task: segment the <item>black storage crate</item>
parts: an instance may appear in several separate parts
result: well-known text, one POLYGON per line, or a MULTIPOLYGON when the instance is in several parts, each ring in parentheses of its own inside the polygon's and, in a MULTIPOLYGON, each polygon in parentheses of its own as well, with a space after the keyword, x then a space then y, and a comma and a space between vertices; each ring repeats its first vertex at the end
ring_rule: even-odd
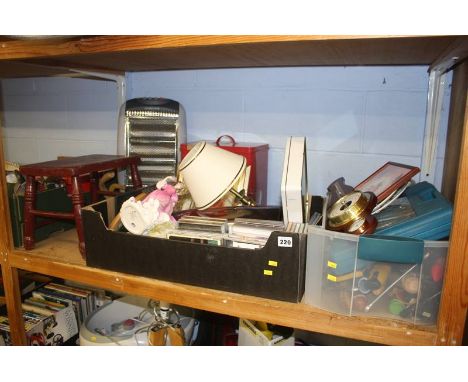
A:
POLYGON ((83 215, 86 249, 86 262, 88 266, 180 283, 290 302, 299 302, 303 297, 305 281, 306 235, 297 233, 273 232, 265 246, 259 249, 245 249, 208 245, 136 235, 126 232, 119 232, 108 230, 106 225, 120 209, 121 204, 132 195, 126 194, 85 207, 82 211, 83 215), (292 247, 282 247, 278 245, 280 237, 288 237, 292 239, 292 247))

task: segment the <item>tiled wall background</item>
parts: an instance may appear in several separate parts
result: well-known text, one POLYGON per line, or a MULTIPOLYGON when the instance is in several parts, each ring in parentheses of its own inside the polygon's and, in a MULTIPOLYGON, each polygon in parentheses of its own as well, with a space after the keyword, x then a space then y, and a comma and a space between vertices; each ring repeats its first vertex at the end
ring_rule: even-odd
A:
MULTIPOLYGON (((389 160, 417 166, 421 165, 425 118, 428 76, 426 66, 406 67, 320 67, 201 70, 137 73, 127 75, 127 99, 145 96, 171 98, 180 102, 186 110, 188 140, 214 139, 223 134, 231 134, 237 141, 266 143, 270 144, 268 183, 269 204, 278 204, 280 200, 280 181, 286 136, 307 136, 309 191, 315 194, 324 194, 329 183, 343 175, 349 185, 354 185, 389 160)), ((41 79, 2 80, 5 111, 4 143, 7 159, 24 163, 53 159, 59 155, 73 155, 116 152, 118 106, 116 86, 113 82, 71 79, 41 79)), ((436 186, 440 187, 442 172, 450 88, 447 87, 441 126, 436 173, 436 186)))
POLYGON ((31 163, 55 159, 62 155, 82 155, 96 153, 115 154, 116 150, 118 112, 117 101, 117 88, 115 82, 60 78, 34 78, 32 79, 15 79, 2 81, 4 113, 4 124, 3 135, 5 154, 6 159, 21 163, 31 163))

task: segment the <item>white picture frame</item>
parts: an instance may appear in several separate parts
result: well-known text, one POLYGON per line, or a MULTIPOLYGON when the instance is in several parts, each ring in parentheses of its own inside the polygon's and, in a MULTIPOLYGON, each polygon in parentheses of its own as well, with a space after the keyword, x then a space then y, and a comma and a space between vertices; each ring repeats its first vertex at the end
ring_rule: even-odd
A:
POLYGON ((285 224, 292 223, 307 223, 308 215, 307 200, 308 196, 307 167, 307 158, 306 137, 288 137, 286 142, 283 165, 283 170, 281 184, 281 194, 283 214, 283 219, 285 224))

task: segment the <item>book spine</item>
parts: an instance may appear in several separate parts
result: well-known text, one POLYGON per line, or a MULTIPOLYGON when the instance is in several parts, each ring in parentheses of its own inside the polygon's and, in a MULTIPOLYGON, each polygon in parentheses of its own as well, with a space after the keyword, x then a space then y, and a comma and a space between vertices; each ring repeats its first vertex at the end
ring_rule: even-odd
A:
POLYGON ((63 292, 60 292, 55 290, 43 288, 41 288, 36 292, 38 292, 42 293, 46 295, 50 295, 59 298, 63 298, 71 301, 73 305, 74 309, 78 322, 80 326, 83 321, 82 300, 82 298, 78 297, 78 296, 63 292))
POLYGON ((68 293, 74 295, 79 298, 80 298, 81 310, 83 314, 83 320, 85 320, 89 313, 88 310, 88 304, 86 298, 86 297, 81 294, 77 294, 66 290, 66 288, 62 289, 60 284, 54 284, 50 283, 43 287, 57 292, 68 293))

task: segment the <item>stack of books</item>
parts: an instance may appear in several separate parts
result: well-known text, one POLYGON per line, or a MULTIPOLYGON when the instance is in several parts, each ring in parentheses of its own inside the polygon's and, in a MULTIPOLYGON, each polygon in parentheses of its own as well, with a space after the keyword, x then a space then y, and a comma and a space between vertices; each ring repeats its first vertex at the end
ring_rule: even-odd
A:
MULTIPOLYGON (((96 310, 98 305, 95 291, 80 287, 67 285, 51 282, 31 292, 30 297, 25 298, 22 303, 23 315, 28 343, 31 345, 60 345, 71 339, 79 333, 79 328, 86 318, 90 314, 96 310)), ((0 316, 0 344, 11 345, 10 327, 7 316, 0 316)))

